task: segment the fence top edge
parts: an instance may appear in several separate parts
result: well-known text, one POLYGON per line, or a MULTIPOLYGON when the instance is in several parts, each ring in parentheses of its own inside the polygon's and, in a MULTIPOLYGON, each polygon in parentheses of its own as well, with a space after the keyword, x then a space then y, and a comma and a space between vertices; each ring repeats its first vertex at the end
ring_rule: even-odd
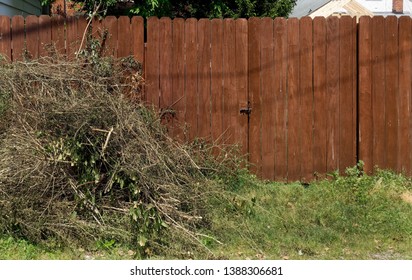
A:
MULTIPOLYGON (((294 17, 287 18, 285 17, 277 17, 273 18, 269 17, 261 17, 239 18, 179 18, 161 17, 153 16, 146 18, 137 15, 133 16, 122 15, 118 16, 110 15, 102 19, 111 19, 109 20, 124 18, 130 18, 130 20, 149 21, 160 20, 164 20, 168 19, 174 21, 207 21, 205 20, 214 21, 230 20, 241 21, 257 21, 266 20, 270 19, 276 21, 309 21, 328 20, 333 19, 339 21, 346 21, 350 19, 353 20, 364 21, 368 19, 383 19, 391 21, 395 20, 395 21, 412 19, 410 15, 377 15, 373 16, 365 15, 359 17, 347 15, 343 15, 339 17, 335 16, 318 16, 314 17, 306 16, 300 18, 294 17)), ((14 18, 24 18, 22 19, 38 17, 39 18, 62 18, 66 20, 74 18, 86 18, 86 15, 80 15, 66 16, 66 17, 59 15, 24 15, 26 16, 20 15, 9 16, 7 15, 0 15, 0 19, 8 18, 12 20, 14 18)))

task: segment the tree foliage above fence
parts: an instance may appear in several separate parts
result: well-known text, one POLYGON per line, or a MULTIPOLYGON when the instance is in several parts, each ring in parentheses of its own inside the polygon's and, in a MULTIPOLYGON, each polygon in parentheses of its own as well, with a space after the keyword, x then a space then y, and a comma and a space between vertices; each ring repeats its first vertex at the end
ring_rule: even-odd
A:
MULTIPOLYGON (((125 1, 109 0, 74 0, 70 2, 81 3, 84 11, 88 13, 92 13, 98 8, 104 15, 108 14, 113 15, 126 14, 139 15, 145 17, 156 16, 160 17, 164 16, 173 18, 178 17, 188 18, 192 17, 201 18, 221 18, 225 17, 238 18, 242 17, 246 18, 253 17, 284 17, 288 16, 295 4, 297 0, 266 0, 262 1, 252 0, 215 0, 211 1, 195 0, 171 0, 125 1)), ((55 0, 43 0, 42 4, 49 4, 55 0)))

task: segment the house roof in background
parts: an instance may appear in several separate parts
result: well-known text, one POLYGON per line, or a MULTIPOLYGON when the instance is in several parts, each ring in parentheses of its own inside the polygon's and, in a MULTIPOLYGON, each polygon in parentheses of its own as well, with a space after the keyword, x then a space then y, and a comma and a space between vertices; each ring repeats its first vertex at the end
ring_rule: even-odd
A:
POLYGON ((382 10, 378 11, 374 11, 369 7, 373 2, 366 1, 364 0, 360 1, 354 0, 351 1, 347 0, 297 0, 296 4, 289 17, 295 17, 299 18, 310 15, 312 17, 318 16, 322 16, 326 17, 332 14, 345 14, 358 17, 365 15, 374 16, 387 16, 394 15, 398 17, 403 16, 412 16, 412 0, 404 1, 403 14, 397 14, 390 11, 391 9, 387 11, 382 10))
POLYGON ((374 14, 369 10, 355 0, 341 0, 339 1, 331 1, 320 8, 314 12, 309 16, 314 17, 319 16, 323 17, 327 17, 331 15, 348 15, 353 17, 368 16, 373 16, 374 14))
POLYGON ((36 15, 40 15, 42 11, 40 0, 0 0, 0 15, 5 15, 9 16, 20 15, 26 16, 32 14, 36 15))
POLYGON ((298 17, 298 18, 306 16, 318 9, 324 5, 331 1, 332 0, 297 0, 294 8, 289 16, 290 17, 298 17))

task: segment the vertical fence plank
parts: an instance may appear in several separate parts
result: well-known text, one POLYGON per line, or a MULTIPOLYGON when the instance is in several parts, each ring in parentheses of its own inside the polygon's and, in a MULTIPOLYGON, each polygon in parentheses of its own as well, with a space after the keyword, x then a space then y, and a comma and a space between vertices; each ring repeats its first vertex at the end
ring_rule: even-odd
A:
POLYGON ((339 30, 339 18, 335 17, 330 17, 326 19, 327 23, 327 27, 326 31, 327 35, 327 55, 326 53, 327 60, 326 83, 327 107, 327 171, 332 172, 339 169, 340 146, 339 135, 340 126, 339 125, 339 116, 340 112, 339 107, 339 71, 340 67, 339 58, 339 47, 340 43, 339 30))
POLYGON ((248 22, 249 25, 248 30, 249 45, 248 56, 248 63, 249 67, 248 71, 249 85, 249 97, 251 104, 252 111, 250 117, 249 140, 249 159, 251 166, 251 171, 260 176, 262 171, 261 166, 261 100, 260 69, 261 62, 260 55, 260 51, 261 45, 259 32, 261 23, 261 19, 257 18, 250 18, 248 22))
POLYGON ((223 78, 223 51, 222 53, 223 45, 223 20, 219 19, 213 19, 211 23, 211 72, 211 117, 212 135, 212 139, 218 143, 221 143, 223 135, 223 90, 222 82, 223 78))
POLYGON ((91 34, 92 38, 97 40, 101 43, 104 48, 106 44, 106 43, 103 39, 103 37, 107 36, 106 33, 105 28, 103 25, 103 20, 99 19, 97 16, 92 19, 92 29, 91 34))
POLYGON ((301 148, 300 143, 301 139, 300 116, 300 110, 299 106, 300 102, 299 85, 299 56, 300 50, 299 39, 300 35, 299 28, 299 22, 297 18, 288 19, 287 25, 288 31, 288 56, 289 60, 287 73, 288 77, 288 136, 287 140, 288 158, 288 180, 293 181, 300 179, 300 154, 301 148))
POLYGON ((197 111, 198 105, 197 101, 198 97, 197 88, 197 58, 198 60, 197 51, 197 26, 198 22, 196 19, 192 18, 186 20, 185 25, 186 64, 186 79, 185 83, 186 101, 186 114, 185 118, 187 125, 187 140, 192 141, 196 138, 197 128, 197 111))
POLYGON ((66 52, 68 60, 76 58, 76 54, 79 50, 81 42, 83 38, 83 35, 85 27, 84 27, 80 29, 79 24, 79 19, 76 17, 67 17, 66 20, 66 52))
POLYGON ((235 23, 236 25, 236 33, 235 45, 236 67, 235 72, 237 99, 237 109, 236 113, 237 115, 238 137, 238 141, 241 146, 241 151, 245 156, 248 152, 248 115, 244 114, 240 114, 240 108, 244 108, 248 106, 248 78, 247 74, 248 68, 248 25, 246 19, 237 19, 235 23))
POLYGON ((0 14, 0 53, 7 61, 11 61, 12 58, 11 53, 11 44, 12 40, 11 35, 11 19, 7 16, 1 16, 0 14))
POLYGON ((399 141, 398 150, 399 155, 397 172, 402 172, 407 175, 410 175, 411 163, 411 147, 410 149, 411 133, 410 129, 411 123, 411 79, 412 75, 411 62, 411 48, 412 44, 411 27, 411 17, 401 17, 399 20, 399 91, 399 133, 398 137, 399 141))
MULTIPOLYGON (((301 96, 300 101, 301 115, 301 150, 300 157, 301 181, 309 181, 313 178, 314 164, 314 160, 324 163, 321 167, 322 172, 326 171, 326 136, 322 137, 322 150, 319 150, 315 158, 313 154, 314 134, 313 126, 314 108, 313 100, 314 98, 313 86, 315 90, 324 97, 324 82, 322 79, 325 75, 325 60, 324 39, 325 33, 323 29, 326 25, 319 23, 319 19, 312 20, 310 17, 305 17, 300 20, 300 72, 299 91, 301 96)), ((324 101, 323 99, 321 112, 324 112, 324 101)), ((325 129, 323 125, 321 128, 324 133, 325 129)))
POLYGON ((211 52, 210 48, 211 40, 211 27, 210 20, 206 19, 201 19, 198 23, 198 92, 198 102, 199 106, 198 119, 198 131, 197 133, 200 138, 208 139, 209 141, 211 134, 211 125, 210 109, 211 96, 210 98, 211 90, 210 84, 211 78, 211 72, 210 68, 211 58, 211 52))
POLYGON ((152 106, 158 107, 159 103, 159 65, 159 19, 156 17, 150 17, 147 22, 147 40, 146 75, 146 96, 148 104, 152 106))
POLYGON ((118 19, 117 31, 118 37, 116 41, 117 41, 117 57, 122 58, 126 57, 132 54, 132 49, 133 45, 130 43, 131 37, 130 39, 131 29, 130 18, 127 16, 120 16, 118 19))
POLYGON ((25 41, 24 18, 21 16, 14 16, 12 19, 12 60, 15 61, 20 61, 24 59, 25 45, 25 41))
POLYGON ((76 17, 72 16, 73 17, 67 17, 65 22, 66 24, 66 53, 69 60, 74 59, 76 55, 76 53, 79 49, 83 33, 83 31, 82 30, 78 30, 78 20, 76 17))
POLYGON ((373 153, 372 157, 373 159, 373 167, 377 166, 381 168, 386 168, 385 137, 385 85, 385 26, 384 24, 385 18, 382 16, 372 18, 372 74, 372 100, 373 138, 373 147, 372 145, 373 153))
POLYGON ((105 49, 104 53, 108 56, 112 56, 116 58, 118 57, 118 21, 116 17, 114 16, 108 16, 104 19, 103 24, 105 31, 107 31, 107 36, 105 42, 105 49))
POLYGON ((237 129, 236 125, 237 121, 237 98, 235 74, 235 65, 236 61, 235 52, 235 20, 226 18, 223 23, 224 34, 223 45, 223 71, 224 75, 223 94, 223 103, 224 107, 223 118, 223 128, 225 131, 225 144, 235 144, 238 138, 237 135, 237 129))
POLYGON ((313 171, 320 175, 327 173, 327 153, 328 155, 327 129, 328 113, 327 106, 328 102, 327 95, 327 50, 326 45, 327 41, 326 18, 315 18, 313 24, 314 33, 313 36, 314 43, 313 74, 314 85, 313 102, 314 113, 313 156, 313 171))
POLYGON ((52 40, 51 35, 51 19, 50 17, 45 15, 41 15, 39 18, 39 57, 44 57, 48 55, 52 40))
POLYGON ((169 123, 171 126, 172 118, 171 120, 172 115, 168 112, 172 103, 172 78, 171 74, 172 60, 172 23, 170 18, 164 18, 166 17, 160 19, 159 24, 159 56, 160 90, 160 101, 159 106, 162 111, 162 115, 164 123, 169 123))
POLYGON ((365 171, 369 173, 373 170, 373 139, 372 90, 372 79, 371 50, 372 46, 371 29, 371 20, 370 16, 360 17, 359 28, 359 106, 359 159, 365 162, 365 171))
POLYGON ((398 151, 398 107, 398 66, 398 22, 396 16, 390 16, 385 19, 385 56, 386 68, 385 66, 386 86, 385 102, 386 108, 386 131, 385 135, 386 139, 386 145, 385 149, 387 156, 386 167, 393 170, 396 170, 398 159, 397 151, 398 151))
POLYGON ((59 16, 53 16, 52 19, 52 40, 54 47, 54 51, 59 55, 65 55, 65 28, 64 19, 62 16, 58 15, 59 16))
POLYGON ((87 37, 92 31, 92 27, 93 26, 89 25, 89 20, 86 19, 86 17, 80 16, 81 17, 77 18, 77 28, 78 32, 76 38, 78 45, 76 49, 76 52, 83 50, 86 46, 86 41, 87 37))
POLYGON ((353 46, 352 49, 352 109, 352 136, 353 136, 351 140, 352 144, 352 160, 355 165, 357 163, 359 154, 358 149, 358 122, 359 124, 358 115, 358 66, 359 63, 358 58, 358 26, 357 19, 355 16, 352 20, 352 30, 351 34, 352 38, 351 38, 353 46))
MULTIPOLYGON (((145 60, 144 62, 145 54, 145 32, 144 21, 142 17, 134 16, 131 21, 130 31, 132 35, 132 43, 131 50, 133 57, 136 61, 140 63, 141 69, 141 74, 144 79, 145 75, 145 60)), ((136 92, 138 96, 133 97, 141 101, 144 100, 145 96, 144 87, 140 85, 136 92)), ((170 136, 173 136, 172 132, 170 136)))
POLYGON ((38 16, 30 15, 26 17, 26 46, 27 54, 28 58, 35 59, 39 58, 39 20, 38 16))
POLYGON ((353 127, 354 123, 353 116, 353 110, 356 110, 356 102, 353 98, 352 91, 353 93, 353 81, 354 77, 353 68, 353 49, 357 43, 353 41, 353 33, 355 31, 352 17, 345 16, 340 19, 340 89, 339 103, 340 113, 340 155, 339 168, 342 172, 348 167, 353 166, 356 162, 356 155, 353 154, 353 137, 355 137, 353 127))
POLYGON ((142 17, 136 17, 136 16, 131 18, 131 31, 133 43, 132 51, 134 59, 142 64, 143 67, 144 63, 144 44, 145 40, 144 35, 144 22, 142 17))
POLYGON ((262 177, 266 179, 273 180, 274 178, 274 171, 275 167, 274 164, 274 141, 275 134, 274 127, 274 116, 273 111, 275 100, 275 96, 273 90, 274 61, 273 30, 273 20, 270 18, 263 18, 261 21, 260 38, 261 46, 260 51, 261 63, 260 70, 261 74, 260 78, 261 88, 261 98, 262 102, 261 109, 262 115, 261 124, 262 128, 261 133, 262 149, 261 147, 262 159, 262 177))
POLYGON ((175 112, 175 120, 173 129, 172 134, 177 140, 184 141, 184 132, 183 128, 185 119, 185 62, 184 58, 185 48, 184 44, 185 40, 185 23, 183 19, 177 18, 173 20, 173 44, 172 71, 172 75, 173 79, 172 84, 173 108, 175 112))
POLYGON ((282 181, 287 181, 287 105, 287 75, 286 70, 288 60, 287 53, 287 20, 283 18, 276 18, 274 21, 274 45, 275 67, 274 87, 275 101, 275 108, 274 106, 275 116, 274 122, 275 128, 275 180, 282 181))

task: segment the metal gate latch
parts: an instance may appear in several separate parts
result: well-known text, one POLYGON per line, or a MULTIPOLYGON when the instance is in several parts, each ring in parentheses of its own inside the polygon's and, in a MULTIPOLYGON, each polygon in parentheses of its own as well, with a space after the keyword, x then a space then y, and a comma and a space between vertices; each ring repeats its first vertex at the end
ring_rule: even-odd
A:
POLYGON ((249 115, 251 114, 252 109, 248 104, 248 107, 246 107, 240 108, 240 114, 244 114, 249 115))

